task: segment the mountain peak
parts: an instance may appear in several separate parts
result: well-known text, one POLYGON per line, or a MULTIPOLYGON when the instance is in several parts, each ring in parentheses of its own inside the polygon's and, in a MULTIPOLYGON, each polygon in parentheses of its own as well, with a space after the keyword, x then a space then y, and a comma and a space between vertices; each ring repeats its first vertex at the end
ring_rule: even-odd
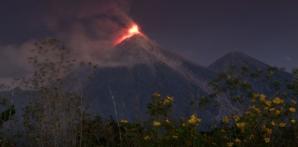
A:
POLYGON ((142 34, 136 34, 124 40, 120 43, 112 48, 111 48, 106 52, 104 57, 101 60, 100 64, 103 66, 132 66, 138 64, 150 64, 158 62, 160 62, 160 57, 163 56, 160 47, 146 36, 142 34))
POLYGON ((242 57, 240 58, 245 57, 250 57, 248 55, 242 52, 238 51, 232 51, 228 53, 223 56, 236 57, 242 57))
POLYGON ((132 47, 137 48, 135 47, 140 48, 156 48, 157 46, 156 44, 147 37, 141 34, 137 34, 125 40, 121 43, 116 46, 115 48, 130 48, 132 47))
POLYGON ((210 69, 216 72, 224 72, 232 68, 238 68, 247 67, 251 69, 266 69, 270 66, 244 53, 238 51, 234 51, 228 53, 222 57, 218 59, 208 67, 210 69))

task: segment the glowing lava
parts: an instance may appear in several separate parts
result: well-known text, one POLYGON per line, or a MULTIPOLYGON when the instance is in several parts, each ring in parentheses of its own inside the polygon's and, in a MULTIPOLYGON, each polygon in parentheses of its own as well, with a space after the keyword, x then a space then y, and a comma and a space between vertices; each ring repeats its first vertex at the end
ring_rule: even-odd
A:
POLYGON ((123 33, 125 34, 123 34, 115 41, 114 45, 118 45, 119 44, 125 40, 133 36, 138 34, 142 35, 142 34, 139 29, 139 26, 137 24, 133 24, 123 33))

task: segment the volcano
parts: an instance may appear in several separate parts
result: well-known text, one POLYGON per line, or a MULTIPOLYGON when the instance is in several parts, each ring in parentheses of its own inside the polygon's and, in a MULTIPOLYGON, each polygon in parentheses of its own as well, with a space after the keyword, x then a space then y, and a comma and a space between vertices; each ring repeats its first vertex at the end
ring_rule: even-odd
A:
POLYGON ((201 97, 209 93, 208 83, 215 75, 213 72, 206 68, 195 64, 187 60, 180 56, 163 49, 146 37, 142 35, 134 35, 116 46, 107 53, 105 57, 101 59, 101 63, 94 73, 93 79, 87 82, 82 86, 84 93, 88 99, 87 101, 89 112, 106 118, 111 116, 115 119, 142 120, 148 119, 147 110, 147 106, 151 100, 151 95, 157 91, 164 96, 174 96, 174 101, 172 117, 177 118, 187 117, 192 114, 196 113, 205 120, 205 126, 209 125, 214 121, 220 110, 213 102, 203 108, 197 106, 201 97))

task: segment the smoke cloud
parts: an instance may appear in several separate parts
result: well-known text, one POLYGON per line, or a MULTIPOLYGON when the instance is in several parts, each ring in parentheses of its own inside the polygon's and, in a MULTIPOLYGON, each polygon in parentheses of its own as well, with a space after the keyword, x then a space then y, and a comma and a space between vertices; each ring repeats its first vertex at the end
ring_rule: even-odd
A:
MULTIPOLYGON (((54 35, 45 37, 53 37, 64 42, 66 46, 72 50, 74 55, 78 60, 95 62, 104 55, 105 51, 113 47, 113 41, 119 34, 123 28, 127 27, 132 21, 128 15, 130 7, 131 0, 51 0, 47 2, 48 7, 46 15, 41 18, 47 27, 50 34, 54 35)), ((33 47, 34 42, 32 38, 27 38, 30 40, 19 45, 0 45, 0 82, 9 81, 14 78, 28 74, 31 70, 26 58, 30 55, 30 51, 33 47)), ((37 39, 43 39, 42 37, 37 39)))
POLYGON ((57 34, 72 50, 73 48, 75 54, 79 55, 81 59, 85 60, 89 60, 93 61, 103 55, 105 51, 113 46, 113 42, 118 35, 121 30, 126 27, 132 21, 128 15, 129 11, 130 1, 126 0, 88 0, 84 1, 74 0, 65 0, 61 2, 60 0, 54 0, 51 4, 48 21, 49 27, 53 32, 57 32, 57 34))

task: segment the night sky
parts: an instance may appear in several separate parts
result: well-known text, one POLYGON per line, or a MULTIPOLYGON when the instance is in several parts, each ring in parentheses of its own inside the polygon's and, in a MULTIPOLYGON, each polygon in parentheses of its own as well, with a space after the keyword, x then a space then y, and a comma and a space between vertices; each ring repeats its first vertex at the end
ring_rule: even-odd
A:
MULTIPOLYGON (((176 52, 197 63, 203 65, 208 65, 218 58, 231 51, 240 51, 272 65, 289 69, 297 67, 298 63, 298 1, 278 0, 191 0, 136 0, 123 3, 126 14, 139 24, 144 32, 164 48, 176 52)), ((2 0, 0 6, 0 46, 0 50, 4 50, 8 46, 21 44, 32 39, 38 39, 59 34, 58 29, 51 29, 51 18, 56 15, 65 16, 64 27, 60 27, 60 29, 70 25, 74 19, 71 15, 79 15, 75 11, 84 3, 89 0, 41 0, 2 0), (59 11, 60 6, 64 11, 59 11)), ((98 11, 105 7, 102 2, 99 7, 98 11)), ((96 7, 90 7, 90 10, 97 11, 96 7)), ((93 0, 92 5, 97 1, 93 0)), ((88 19, 83 20, 88 22, 88 19)))

